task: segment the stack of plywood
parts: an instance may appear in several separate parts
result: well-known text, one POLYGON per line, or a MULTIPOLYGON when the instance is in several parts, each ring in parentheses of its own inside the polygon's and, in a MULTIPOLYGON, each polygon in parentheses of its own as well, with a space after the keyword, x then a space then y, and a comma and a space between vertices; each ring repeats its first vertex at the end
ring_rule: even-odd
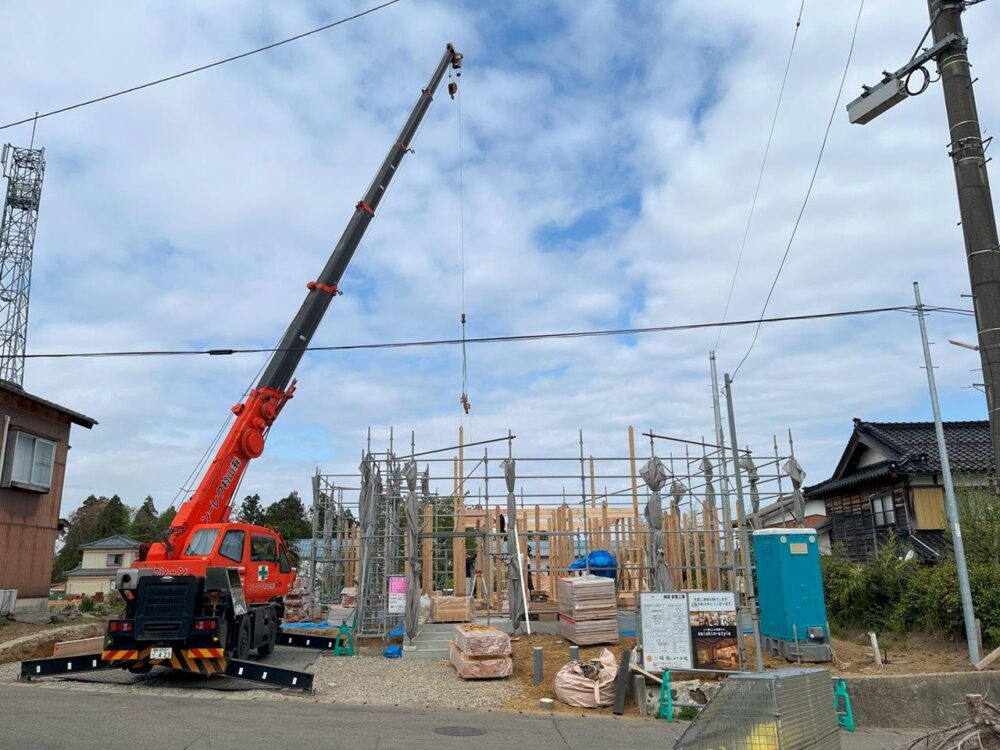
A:
POLYGON ((513 664, 511 656, 511 643, 508 635, 494 628, 469 624, 455 626, 455 640, 450 643, 450 660, 460 676, 465 679, 509 678, 513 672, 513 664))
POLYGON ((468 596, 451 596, 440 595, 431 598, 430 616, 433 623, 455 623, 470 622, 474 620, 475 610, 475 604, 473 598, 468 596))
POLYGON ((618 642, 617 604, 614 579, 591 575, 585 575, 581 577, 559 578, 557 584, 560 634, 568 640, 579 645, 588 645, 618 642))

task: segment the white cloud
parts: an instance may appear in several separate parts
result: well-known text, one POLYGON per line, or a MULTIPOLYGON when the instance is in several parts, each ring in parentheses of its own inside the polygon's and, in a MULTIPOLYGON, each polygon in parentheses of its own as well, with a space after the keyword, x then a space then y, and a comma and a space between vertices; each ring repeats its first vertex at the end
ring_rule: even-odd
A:
MULTIPOLYGON (((32 351, 270 345, 284 329, 448 41, 467 53, 462 85, 466 283, 470 336, 716 320, 722 313, 799 4, 783 3, 614 3, 521 3, 499 8, 438 2, 406 3, 283 49, 38 123, 48 163, 36 250, 29 343, 32 351)), ((920 279, 926 301, 957 306, 968 286, 938 86, 864 127, 849 126, 843 107, 865 83, 903 62, 927 24, 918 7, 896 0, 866 6, 854 59, 815 189, 769 312, 773 315, 911 303, 910 281, 920 279)), ((520 454, 576 454, 577 428, 583 428, 588 452, 622 455, 626 424, 693 439, 713 433, 707 358, 715 330, 624 339, 600 338, 470 347, 471 440, 517 432, 520 454)), ((65 494, 66 511, 92 492, 169 501, 262 361, 259 357, 30 361, 25 386, 101 420, 92 433, 76 429, 65 494)), ((131 5, 68 2, 8 8, 9 35, 5 120, 64 104, 254 46, 328 20, 310 4, 131 5)), ((790 427, 810 481, 825 478, 838 458, 852 418, 923 419, 929 414, 915 320, 896 312, 888 316, 767 326, 735 385, 741 441, 770 451, 770 436, 790 427)), ((441 91, 315 342, 331 344, 457 336, 460 306, 458 110, 441 91)), ((299 371, 301 385, 243 486, 273 500, 294 487, 304 492, 313 469, 349 470, 356 466, 368 424, 383 438, 392 423, 425 449, 452 443, 460 417, 460 358, 456 348, 310 354, 299 371)), ((807 3, 793 68, 729 318, 756 317, 800 205, 842 70, 856 5, 807 3)), ((989 78, 1000 53, 986 42, 1000 29, 1000 11, 986 3, 966 15, 983 124, 996 123, 1000 104, 989 78)), ((974 355, 938 346, 939 382, 949 417, 983 416, 981 396, 962 387, 978 377, 974 355)), ((746 328, 725 330, 719 349, 720 370, 732 371, 753 333, 746 328)), ((932 337, 974 336, 968 319, 932 317, 932 337)), ((7 136, 23 142, 31 131, 22 127, 7 136)))

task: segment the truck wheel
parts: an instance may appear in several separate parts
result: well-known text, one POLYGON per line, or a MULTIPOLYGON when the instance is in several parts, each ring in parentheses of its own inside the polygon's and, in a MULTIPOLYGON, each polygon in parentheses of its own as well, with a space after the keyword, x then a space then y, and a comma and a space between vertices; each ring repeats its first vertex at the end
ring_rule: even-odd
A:
POLYGON ((277 641, 278 631, 278 625, 276 613, 272 611, 268 628, 268 636, 265 642, 258 647, 257 652, 259 656, 266 657, 272 654, 277 641))
POLYGON ((243 616, 240 620, 238 630, 237 639, 234 650, 234 658, 241 660, 246 660, 249 656, 251 639, 250 616, 243 616))

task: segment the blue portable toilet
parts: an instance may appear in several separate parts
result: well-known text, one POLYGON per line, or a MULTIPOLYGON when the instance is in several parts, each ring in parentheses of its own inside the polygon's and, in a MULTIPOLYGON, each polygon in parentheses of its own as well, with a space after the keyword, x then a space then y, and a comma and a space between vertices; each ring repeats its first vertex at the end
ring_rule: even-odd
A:
POLYGON ((774 655, 780 655, 792 661, 823 662, 832 660, 819 554, 818 538, 815 531, 808 528, 774 528, 753 531, 753 537, 762 647, 774 655))

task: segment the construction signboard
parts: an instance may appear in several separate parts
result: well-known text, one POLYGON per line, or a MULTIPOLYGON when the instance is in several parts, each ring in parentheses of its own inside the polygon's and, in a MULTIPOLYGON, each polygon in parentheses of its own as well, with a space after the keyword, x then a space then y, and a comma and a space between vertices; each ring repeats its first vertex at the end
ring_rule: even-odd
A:
POLYGON ((652 672, 697 670, 714 671, 739 671, 738 636, 735 593, 729 592, 694 592, 686 593, 640 592, 643 667, 652 672))

